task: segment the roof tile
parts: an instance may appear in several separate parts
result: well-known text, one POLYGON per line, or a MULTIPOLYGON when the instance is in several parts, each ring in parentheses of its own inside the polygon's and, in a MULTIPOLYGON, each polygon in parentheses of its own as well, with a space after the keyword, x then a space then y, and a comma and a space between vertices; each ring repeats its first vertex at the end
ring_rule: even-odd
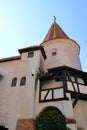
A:
POLYGON ((43 42, 44 42, 55 39, 63 39, 61 38, 65 39, 69 39, 69 37, 67 35, 55 21, 54 21, 49 30, 43 42))

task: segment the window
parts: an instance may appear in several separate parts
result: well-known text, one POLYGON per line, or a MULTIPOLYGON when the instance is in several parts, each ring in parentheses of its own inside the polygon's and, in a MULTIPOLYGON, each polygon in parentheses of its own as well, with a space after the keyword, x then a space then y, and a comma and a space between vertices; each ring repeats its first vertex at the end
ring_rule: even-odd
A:
POLYGON ((56 56, 57 55, 57 51, 58 50, 54 49, 52 51, 52 56, 56 56))
POLYGON ((17 78, 15 78, 17 77, 13 78, 11 85, 12 87, 15 86, 16 86, 17 82, 17 78))
POLYGON ((57 53, 56 52, 52 52, 52 56, 55 56, 57 53))
POLYGON ((28 58, 30 58, 34 56, 34 52, 29 52, 28 54, 28 58))
POLYGON ((20 83, 21 86, 26 84, 26 77, 22 77, 20 83))

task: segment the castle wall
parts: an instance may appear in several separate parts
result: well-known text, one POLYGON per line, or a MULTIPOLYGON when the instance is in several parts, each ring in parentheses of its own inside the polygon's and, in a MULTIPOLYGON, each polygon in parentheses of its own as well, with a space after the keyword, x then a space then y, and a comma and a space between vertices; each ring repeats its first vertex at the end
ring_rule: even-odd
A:
POLYGON ((87 128, 87 111, 86 113, 87 109, 87 101, 79 100, 76 105, 74 109, 74 113, 77 125, 77 129, 80 130, 86 130, 87 128))
MULTIPOLYGON (((41 61, 45 61, 40 59, 43 58, 43 57, 40 51, 35 51, 34 53, 34 57, 30 58, 27 58, 27 54, 29 53, 23 53, 21 57, 21 60, 17 60, 5 62, 0 63, 0 73, 1 73, 3 77, 1 81, 0 82, 0 117, 0 124, 5 126, 11 130, 15 130, 16 128, 17 120, 20 119, 28 119, 33 117, 34 115, 34 100, 35 82, 35 75, 36 69, 37 71, 39 66, 39 69, 41 64, 40 62, 41 61), (15 86, 11 86, 12 80, 15 76, 17 79, 17 85, 15 86), (26 84, 21 86, 20 83, 22 77, 26 77, 26 84), (33 72, 33 76, 32 74, 33 72)), ((43 69, 44 67, 44 63, 42 63, 43 64, 43 68, 40 69, 43 69)))
MULTIPOLYGON (((51 55, 49 57, 49 54, 51 49, 49 46, 50 49, 47 50, 49 53, 47 53, 47 60, 46 62, 44 60, 44 59, 40 51, 35 51, 34 53, 34 57, 30 58, 27 57, 27 51, 26 53, 22 53, 21 58, 21 60, 18 60, 3 62, 0 63, 0 73, 1 73, 3 77, 0 82, 0 100, 1 98, 0 107, 0 124, 3 125, 12 130, 15 130, 16 128, 18 118, 19 119, 23 119, 36 118, 34 117, 46 107, 49 106, 54 106, 58 108, 66 117, 70 119, 74 119, 74 116, 77 122, 77 126, 79 129, 86 130, 87 125, 86 127, 87 116, 85 113, 87 107, 86 102, 87 101, 79 101, 76 106, 73 113, 72 102, 70 96, 70 94, 67 94, 70 100, 68 101, 55 101, 40 103, 39 100, 39 93, 40 85, 40 81, 39 79, 36 83, 36 77, 37 71, 39 74, 39 69, 44 72, 45 69, 50 67, 51 64, 55 67, 54 64, 54 60, 56 65, 57 58, 55 58, 51 61, 49 58, 51 55), (25 76, 26 78, 26 85, 22 86, 20 84, 21 78, 25 76), (17 78, 17 85, 14 87, 11 86, 12 79, 15 77, 17 78), (46 63, 45 65, 49 66, 49 67, 44 67, 44 63, 45 62, 46 63), (51 63, 50 63, 49 65, 49 59, 51 63)), ((45 82, 44 86, 43 84, 43 89, 47 89, 55 87, 59 87, 63 85, 62 82, 54 82, 54 80, 53 80, 49 82, 45 82)), ((63 90, 61 87, 61 90, 55 91, 55 98, 60 98, 64 96, 63 94, 63 90)), ((76 130, 76 124, 70 123, 72 124, 67 124, 68 127, 72 128, 72 130, 76 130)), ((86 93, 86 88, 81 85, 80 86, 80 91, 84 93, 86 93)), ((68 81, 67 83, 68 85, 68 89, 72 90, 72 83, 71 85, 68 81)), ((83 83, 83 80, 79 78, 78 81, 82 83, 83 83)), ((50 95, 49 94, 48 98, 51 98, 51 92, 50 95)), ((79 64, 79 59, 78 62, 76 64, 80 67, 78 64, 79 64)), ((55 48, 57 46, 51 46, 52 48, 54 47, 55 48)), ((76 51, 78 50, 78 47, 75 48, 77 48, 76 51)), ((73 77, 71 77, 72 79, 73 81, 73 77)))

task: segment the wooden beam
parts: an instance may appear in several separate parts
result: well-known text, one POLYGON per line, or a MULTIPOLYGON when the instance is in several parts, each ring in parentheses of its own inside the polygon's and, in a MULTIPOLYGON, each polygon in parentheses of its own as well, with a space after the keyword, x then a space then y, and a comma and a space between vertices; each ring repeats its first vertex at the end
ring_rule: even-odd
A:
POLYGON ((74 109, 79 99, 80 95, 80 91, 78 81, 77 75, 75 73, 75 78, 77 85, 78 92, 76 98, 73 102, 73 107, 74 109))

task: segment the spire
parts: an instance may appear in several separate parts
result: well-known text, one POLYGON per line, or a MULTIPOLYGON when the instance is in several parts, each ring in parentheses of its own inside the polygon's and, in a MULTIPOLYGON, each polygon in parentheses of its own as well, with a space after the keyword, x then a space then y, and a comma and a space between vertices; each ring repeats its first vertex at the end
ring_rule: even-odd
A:
POLYGON ((54 21, 49 30, 43 42, 44 42, 55 39, 69 39, 69 38, 66 34, 56 22, 56 17, 54 15, 54 21))
POLYGON ((56 21, 56 17, 54 16, 53 15, 54 19, 54 23, 56 21))

